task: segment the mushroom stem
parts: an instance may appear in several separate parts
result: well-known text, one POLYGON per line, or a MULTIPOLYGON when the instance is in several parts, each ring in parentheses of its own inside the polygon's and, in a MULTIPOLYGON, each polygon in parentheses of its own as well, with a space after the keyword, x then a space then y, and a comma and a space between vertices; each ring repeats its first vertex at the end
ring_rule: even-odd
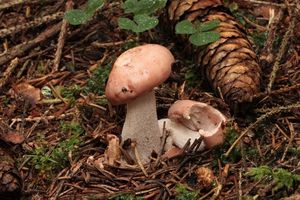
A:
MULTIPOLYGON (((128 139, 135 140, 137 149, 140 154, 141 159, 143 163, 148 162, 152 151, 158 153, 160 146, 161 139, 160 138, 160 133, 157 116, 156 109, 156 103, 155 94, 153 90, 138 97, 134 100, 130 101, 127 105, 127 112, 122 132, 122 138, 123 142, 128 139)), ((131 155, 134 155, 133 152, 130 152, 131 155)))

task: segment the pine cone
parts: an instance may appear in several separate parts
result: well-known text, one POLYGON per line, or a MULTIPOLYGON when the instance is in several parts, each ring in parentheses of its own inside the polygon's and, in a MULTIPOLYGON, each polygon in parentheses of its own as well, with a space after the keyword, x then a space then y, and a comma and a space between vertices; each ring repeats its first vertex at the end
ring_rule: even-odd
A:
POLYGON ((174 22, 186 19, 192 22, 198 20, 201 22, 207 22, 216 19, 221 21, 219 27, 214 30, 220 34, 220 39, 215 42, 210 44, 199 56, 199 65, 204 68, 205 73, 208 80, 213 89, 218 93, 220 91, 225 100, 232 108, 241 103, 246 102, 251 102, 254 95, 259 92, 260 78, 261 71, 256 54, 252 48, 251 42, 247 38, 246 33, 242 26, 229 14, 222 4, 221 0, 171 0, 168 9, 169 19, 174 22))
POLYGON ((17 171, 15 167, 15 163, 12 157, 11 157, 7 151, 0 147, 0 195, 1 199, 11 199, 11 200, 20 198, 21 187, 21 183, 20 178, 17 171))

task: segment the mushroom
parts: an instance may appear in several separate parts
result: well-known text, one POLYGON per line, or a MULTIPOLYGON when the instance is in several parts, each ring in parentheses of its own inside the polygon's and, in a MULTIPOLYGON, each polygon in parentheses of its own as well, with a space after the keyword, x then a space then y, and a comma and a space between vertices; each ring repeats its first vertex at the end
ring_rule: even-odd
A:
POLYGON ((122 132, 122 141, 124 142, 128 139, 135 140, 137 144, 137 149, 140 155, 142 162, 149 162, 149 157, 153 151, 158 152, 159 150, 161 141, 160 136, 161 136, 157 121, 156 104, 155 94, 153 88, 164 82, 169 76, 171 72, 171 67, 175 60, 171 52, 165 47, 155 44, 147 44, 141 46, 135 47, 124 52, 118 57, 114 64, 109 77, 105 91, 106 96, 111 103, 115 105, 123 104, 127 103, 127 112, 122 132))
MULTIPOLYGON (((167 118, 163 118, 163 119, 158 120, 158 123, 161 131, 162 130, 165 123, 165 130, 168 131, 168 135, 164 149, 166 151, 167 151, 173 148, 173 144, 174 145, 179 148, 183 148, 187 141, 190 139, 191 144, 192 143, 201 136, 199 132, 190 129, 184 125, 180 123, 171 120, 167 118)), ((201 144, 200 149, 204 149, 204 144, 201 144)))
POLYGON ((211 148, 224 142, 224 137, 223 133, 226 121, 226 117, 219 111, 211 106, 207 104, 195 101, 189 100, 179 100, 173 104, 170 108, 168 112, 168 119, 162 119, 158 121, 161 130, 163 129, 163 125, 165 122, 165 128, 169 131, 170 135, 166 142, 165 151, 172 149, 172 144, 179 148, 183 148, 183 147, 190 138, 192 143, 201 136, 203 136, 203 142, 200 147, 199 150, 206 148, 211 148))

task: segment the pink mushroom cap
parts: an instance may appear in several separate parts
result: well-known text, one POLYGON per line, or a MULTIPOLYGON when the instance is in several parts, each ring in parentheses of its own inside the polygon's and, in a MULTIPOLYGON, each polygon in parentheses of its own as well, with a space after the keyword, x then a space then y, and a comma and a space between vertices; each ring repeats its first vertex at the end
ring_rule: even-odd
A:
POLYGON ((141 46, 135 47, 126 51, 119 56, 115 62, 111 71, 107 84, 105 92, 106 96, 112 104, 118 105, 126 103, 145 93, 151 91, 155 87, 164 82, 169 76, 171 72, 171 67, 175 60, 173 56, 169 50, 165 47, 157 44, 146 44, 141 46))
POLYGON ((205 103, 189 100, 178 100, 171 106, 168 112, 168 116, 172 121, 183 124, 190 129, 194 131, 198 131, 203 138, 206 148, 210 148, 219 144, 223 143, 224 139, 224 134, 223 134, 226 122, 226 118, 221 112, 209 105, 205 103))

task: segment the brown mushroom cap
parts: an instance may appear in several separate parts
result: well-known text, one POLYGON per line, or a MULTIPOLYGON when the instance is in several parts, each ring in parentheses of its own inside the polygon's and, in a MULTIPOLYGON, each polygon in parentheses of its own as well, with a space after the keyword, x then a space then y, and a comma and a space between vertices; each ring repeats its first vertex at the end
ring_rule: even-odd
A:
POLYGON ((168 112, 168 117, 173 121, 184 124, 187 127, 192 130, 197 131, 204 137, 204 141, 207 148, 210 148, 224 142, 224 137, 223 133, 226 121, 226 117, 219 111, 211 106, 207 104, 195 101, 189 100, 179 100, 173 104, 170 108, 168 112))
POLYGON ((166 80, 169 76, 171 72, 171 67, 175 60, 173 56, 169 50, 165 47, 160 45, 154 44, 147 44, 141 46, 135 47, 126 51, 120 55, 117 59, 114 64, 108 80, 105 92, 106 96, 110 102, 116 105, 126 103, 134 99, 138 96, 150 91, 156 86, 157 86, 166 80))

